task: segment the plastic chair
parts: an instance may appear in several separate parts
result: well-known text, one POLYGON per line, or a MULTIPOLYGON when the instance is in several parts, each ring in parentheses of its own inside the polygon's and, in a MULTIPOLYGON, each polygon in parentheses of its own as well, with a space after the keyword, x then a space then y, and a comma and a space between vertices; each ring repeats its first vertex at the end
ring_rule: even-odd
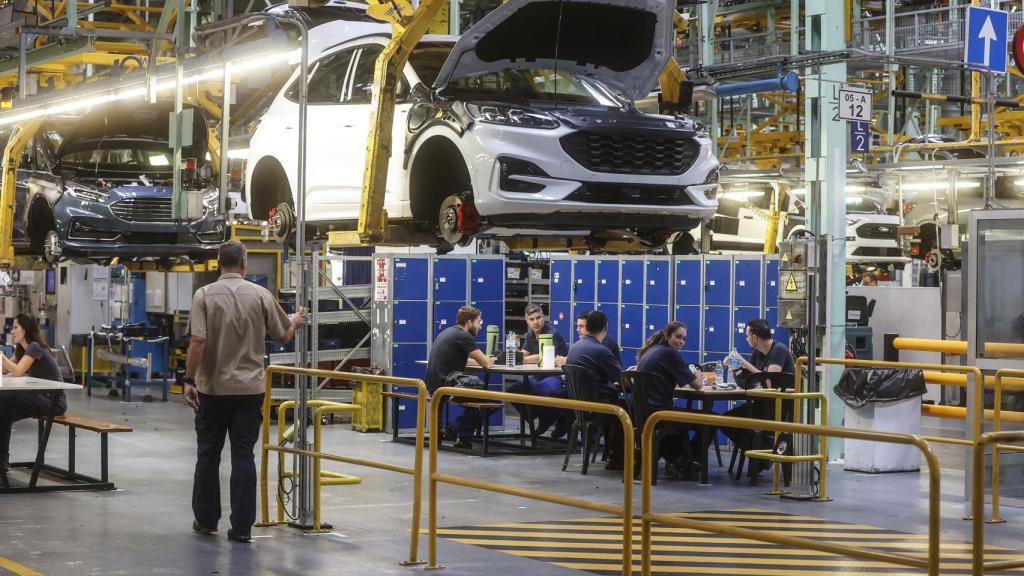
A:
MULTIPOLYGON (((604 427, 618 424, 618 420, 610 415, 580 410, 574 410, 575 418, 570 431, 562 471, 566 471, 571 455, 575 451, 578 434, 583 433, 583 457, 581 474, 587 475, 591 452, 598 438, 597 433, 604 427)), ((582 366, 566 364, 563 367, 569 399, 590 402, 602 402, 597 394, 597 390, 593 383, 594 378, 591 372, 582 366)))

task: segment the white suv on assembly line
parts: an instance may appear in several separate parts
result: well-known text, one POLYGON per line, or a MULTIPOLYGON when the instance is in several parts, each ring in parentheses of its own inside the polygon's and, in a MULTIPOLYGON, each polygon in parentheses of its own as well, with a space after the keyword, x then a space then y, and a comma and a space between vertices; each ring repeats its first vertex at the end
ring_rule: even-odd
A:
MULTIPOLYGON (((716 213, 719 165, 702 124, 688 117, 645 114, 634 109, 633 101, 650 93, 671 52, 673 2, 662 0, 508 0, 460 37, 426 36, 414 50, 400 82, 385 200, 389 220, 411 220, 449 243, 463 243, 487 229, 628 230, 653 243, 664 242, 673 232, 690 230, 716 213)), ((390 25, 338 20, 315 28, 309 33, 313 47, 308 84, 306 211, 308 223, 321 228, 352 229, 359 215, 375 61, 390 38, 390 25)), ((298 72, 294 72, 261 119, 252 135, 246 177, 247 198, 253 218, 271 220, 279 237, 289 232, 297 177, 298 72)))

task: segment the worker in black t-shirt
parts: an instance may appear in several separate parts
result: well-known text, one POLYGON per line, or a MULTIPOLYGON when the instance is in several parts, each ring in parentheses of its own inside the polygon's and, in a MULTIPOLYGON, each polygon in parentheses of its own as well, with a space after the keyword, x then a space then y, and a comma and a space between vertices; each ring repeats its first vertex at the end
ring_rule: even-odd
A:
MULTIPOLYGON (((749 362, 737 353, 742 371, 741 378, 760 373, 778 373, 790 375, 786 380, 792 380, 795 368, 794 358, 788 347, 774 340, 768 322, 763 319, 755 319, 746 323, 747 342, 753 351, 749 362)), ((766 399, 752 400, 752 407, 738 406, 728 411, 723 415, 738 417, 751 417, 765 419, 774 419, 774 401, 766 399)), ((737 446, 746 446, 753 431, 749 429, 723 428, 722 432, 737 446)), ((750 469, 753 477, 759 471, 758 464, 752 462, 750 469)), ((773 387, 770 376, 766 376, 764 382, 769 387, 773 387)), ((763 467, 771 466, 769 461, 759 461, 763 467)))
MULTIPOLYGON (((494 359, 486 356, 476 345, 475 337, 481 328, 483 321, 481 311, 471 306, 463 306, 458 311, 456 317, 456 325, 446 329, 439 334, 432 345, 428 358, 425 383, 431 393, 445 384, 445 380, 451 373, 466 370, 467 360, 471 359, 484 368, 490 368, 494 363, 494 359)), ((457 418, 453 428, 453 433, 457 438, 454 446, 468 449, 472 447, 471 443, 474 431, 480 425, 482 417, 480 411, 476 409, 466 408, 461 416, 457 418)))

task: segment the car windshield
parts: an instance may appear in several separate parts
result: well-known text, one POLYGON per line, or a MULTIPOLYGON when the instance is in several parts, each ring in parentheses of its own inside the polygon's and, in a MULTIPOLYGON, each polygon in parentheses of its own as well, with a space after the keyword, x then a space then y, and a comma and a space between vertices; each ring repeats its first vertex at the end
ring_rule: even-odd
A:
POLYGON ((409 58, 409 62, 421 82, 427 86, 432 86, 436 80, 440 70, 455 44, 448 42, 426 42, 420 44, 414 49, 409 58))
POLYGON ((846 199, 846 213, 884 214, 881 204, 878 200, 871 198, 859 196, 848 196, 846 199))
POLYGON ((171 155, 164 144, 163 150, 157 142, 151 146, 146 143, 119 143, 109 142, 100 147, 83 148, 64 153, 61 159, 62 167, 80 172, 98 173, 102 172, 155 173, 166 173, 170 171, 171 155))

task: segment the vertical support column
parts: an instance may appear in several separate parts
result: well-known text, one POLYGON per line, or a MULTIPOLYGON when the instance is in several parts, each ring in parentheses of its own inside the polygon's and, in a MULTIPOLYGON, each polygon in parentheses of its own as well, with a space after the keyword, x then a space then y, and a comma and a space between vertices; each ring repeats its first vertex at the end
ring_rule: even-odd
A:
MULTIPOLYGON (((700 45, 701 63, 705 66, 714 66, 715 46, 714 40, 715 32, 715 20, 717 12, 718 0, 709 0, 704 4, 700 6, 700 45)), ((719 117, 717 101, 710 101, 707 105, 707 120, 706 124, 711 137, 714 154, 718 157, 718 139, 721 135, 721 126, 719 117)))
POLYGON ((229 182, 230 166, 229 152, 230 144, 230 113, 233 95, 231 78, 232 74, 230 62, 224 62, 223 67, 223 85, 222 89, 223 99, 220 132, 220 164, 218 204, 218 212, 222 214, 226 213, 227 194, 229 182))
POLYGON ((182 146, 183 126, 182 120, 183 98, 184 58, 188 43, 185 14, 185 0, 178 0, 176 4, 177 16, 175 20, 175 72, 176 78, 174 100, 174 129, 172 172, 173 176, 172 203, 172 211, 175 219, 183 219, 187 211, 187 202, 183 194, 181 179, 182 146))
POLYGON ((450 0, 449 13, 449 34, 456 36, 461 35, 461 19, 460 14, 461 0, 450 0))
MULTIPOLYGON (((838 102, 838 92, 847 75, 845 61, 820 67, 818 74, 805 74, 807 121, 805 125, 805 175, 811 230, 826 241, 827 257, 819 264, 826 314, 816 324, 825 326, 823 353, 830 357, 841 357, 845 349, 845 176, 847 153, 847 127, 845 122, 833 120, 838 102)), ((806 48, 810 51, 841 50, 844 44, 843 37, 844 15, 828 8, 828 0, 809 0, 806 4, 806 48)), ((832 390, 840 373, 831 367, 826 367, 821 388, 828 388, 829 400, 834 406, 839 401, 832 390)), ((829 415, 830 421, 822 424, 833 426, 842 426, 842 412, 837 410, 829 415)), ((829 439, 830 452, 837 457, 842 451, 842 439, 829 439)), ((809 335, 808 344, 813 352, 816 335, 809 335)))
POLYGON ((895 8, 895 0, 886 0, 885 27, 885 48, 888 61, 886 67, 889 92, 887 98, 887 136, 889 145, 895 145, 896 128, 895 123, 895 112, 896 100, 892 92, 897 89, 896 80, 896 75, 898 68, 892 61, 895 53, 895 32, 894 28, 895 8))

